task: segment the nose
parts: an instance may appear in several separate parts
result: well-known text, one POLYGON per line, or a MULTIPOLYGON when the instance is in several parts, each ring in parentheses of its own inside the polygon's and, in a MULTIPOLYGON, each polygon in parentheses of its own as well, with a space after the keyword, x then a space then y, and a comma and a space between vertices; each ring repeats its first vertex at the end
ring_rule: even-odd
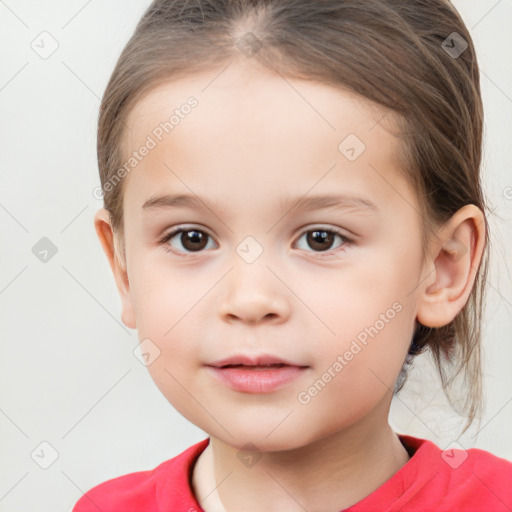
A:
POLYGON ((225 294, 221 301, 219 312, 223 320, 233 323, 238 321, 249 324, 257 324, 262 322, 275 324, 285 322, 290 313, 290 291, 281 280, 277 278, 275 269, 270 269, 261 258, 250 265, 242 260, 235 262, 234 267, 226 278, 225 294))

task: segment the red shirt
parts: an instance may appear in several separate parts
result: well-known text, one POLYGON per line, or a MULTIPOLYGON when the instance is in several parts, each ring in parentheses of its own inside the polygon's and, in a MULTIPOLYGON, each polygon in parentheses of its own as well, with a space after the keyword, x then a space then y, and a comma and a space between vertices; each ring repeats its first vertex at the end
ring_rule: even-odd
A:
MULTIPOLYGON (((368 496, 344 512, 424 512, 428 511, 475 512, 510 512, 512 508, 512 463, 482 450, 473 448, 466 450, 457 449, 442 451, 430 441, 404 435, 398 435, 411 456, 410 460, 388 480, 368 496)), ((162 463, 152 470, 131 473, 105 481, 86 492, 75 505, 72 512, 204 512, 194 495, 190 486, 193 464, 209 442, 209 437, 192 446, 173 458, 162 463)))

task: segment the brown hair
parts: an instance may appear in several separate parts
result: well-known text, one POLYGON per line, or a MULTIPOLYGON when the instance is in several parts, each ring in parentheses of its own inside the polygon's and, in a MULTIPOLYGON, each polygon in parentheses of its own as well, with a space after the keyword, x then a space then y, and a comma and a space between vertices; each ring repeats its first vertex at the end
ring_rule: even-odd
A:
POLYGON ((484 212, 486 242, 483 255, 469 299, 455 319, 444 327, 430 328, 417 323, 410 350, 394 390, 402 389, 408 367, 415 355, 429 347, 440 376, 442 386, 451 403, 450 390, 456 376, 463 375, 468 391, 462 409, 468 416, 465 431, 482 410, 482 393, 480 352, 481 328, 488 263, 488 226, 479 170, 481 158, 483 115, 477 59, 471 37, 459 14, 448 0, 195 0, 155 0, 147 9, 121 54, 105 91, 100 109, 97 144, 99 170, 104 197, 104 207, 109 211, 113 228, 121 246, 121 260, 125 262, 123 236, 123 193, 125 180, 118 177, 122 165, 127 116, 137 101, 160 84, 196 73, 218 70, 234 60, 248 58, 287 77, 311 80, 355 92, 387 110, 400 128, 401 170, 417 192, 421 208, 421 239, 425 258, 428 238, 460 208, 471 202, 484 212), (106 188, 105 184, 115 182, 117 176, 118 186, 106 188))

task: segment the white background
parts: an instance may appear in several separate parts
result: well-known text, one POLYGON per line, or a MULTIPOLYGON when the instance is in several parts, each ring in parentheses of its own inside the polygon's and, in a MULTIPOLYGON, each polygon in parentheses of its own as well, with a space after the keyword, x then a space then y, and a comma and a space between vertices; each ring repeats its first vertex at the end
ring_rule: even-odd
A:
MULTIPOLYGON (((82 493, 100 482, 129 472, 150 469, 208 436, 179 415, 156 388, 147 371, 131 352, 138 343, 137 333, 125 327, 120 320, 120 304, 114 280, 93 227, 93 215, 102 204, 91 193, 99 184, 95 144, 97 116, 101 97, 119 54, 149 2, 130 0, 0 1, 0 153, 1 161, 0 218, 2 233, 0 289, 1 327, 0 384, 0 512, 69 511, 82 493), (57 51, 44 60, 30 47, 33 40, 45 30, 58 42, 57 51), (59 250, 47 263, 42 263, 31 250, 42 237, 48 237, 59 250), (59 457, 45 470, 30 457, 33 450, 49 463, 53 448, 59 457)), ((512 440, 509 430, 512 418, 512 296, 509 258, 512 250, 512 194, 504 193, 512 184, 511 156, 512 112, 512 70, 509 59, 512 46, 512 0, 456 0, 456 4, 474 39, 481 67, 481 83, 485 107, 484 183, 494 214, 491 218, 493 263, 484 337, 487 410, 477 438, 461 437, 458 442, 465 448, 478 447, 512 460, 512 440)), ((436 386, 428 381, 429 368, 419 361, 406 389, 394 400, 390 422, 400 432, 431 439, 443 448, 456 438, 457 417, 449 413, 436 386)))

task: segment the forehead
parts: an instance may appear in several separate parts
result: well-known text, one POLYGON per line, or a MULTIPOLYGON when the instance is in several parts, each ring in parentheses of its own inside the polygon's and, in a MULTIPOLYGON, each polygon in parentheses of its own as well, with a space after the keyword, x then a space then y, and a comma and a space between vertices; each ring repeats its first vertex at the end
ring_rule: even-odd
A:
POLYGON ((140 207, 147 198, 169 184, 170 191, 185 193, 193 192, 217 200, 231 189, 244 196, 250 202, 264 194, 284 192, 288 195, 303 195, 317 183, 325 188, 337 185, 368 190, 383 199, 397 193, 385 188, 375 169, 388 174, 391 180, 397 180, 399 140, 392 134, 391 115, 386 110, 352 92, 311 81, 286 78, 276 73, 256 67, 232 65, 223 69, 199 74, 176 81, 162 84, 147 94, 134 106, 127 120, 128 129, 125 140, 126 156, 145 145, 150 138, 155 145, 127 177, 126 192, 140 207), (361 155, 351 161, 344 152, 349 144, 361 155), (191 97, 195 106, 189 108, 191 97))
POLYGON ((339 136, 349 129, 358 130, 362 133, 375 127, 378 122, 382 128, 393 119, 388 110, 351 91, 304 79, 293 79, 257 66, 232 64, 223 69, 203 72, 173 81, 165 82, 152 89, 139 100, 131 110, 126 123, 130 128, 126 136, 132 144, 153 130, 159 123, 164 122, 177 110, 181 121, 190 116, 194 125, 201 126, 202 131, 218 132, 220 128, 245 128, 243 133, 250 134, 256 131, 259 136, 272 133, 272 127, 284 126, 288 120, 288 129, 299 119, 303 124, 295 127, 294 134, 301 132, 309 137, 315 130, 331 134, 337 131, 339 136), (190 115, 181 116, 180 109, 191 96, 197 101, 199 108, 194 108, 190 115), (261 124, 265 125, 266 130, 261 131, 261 124))

